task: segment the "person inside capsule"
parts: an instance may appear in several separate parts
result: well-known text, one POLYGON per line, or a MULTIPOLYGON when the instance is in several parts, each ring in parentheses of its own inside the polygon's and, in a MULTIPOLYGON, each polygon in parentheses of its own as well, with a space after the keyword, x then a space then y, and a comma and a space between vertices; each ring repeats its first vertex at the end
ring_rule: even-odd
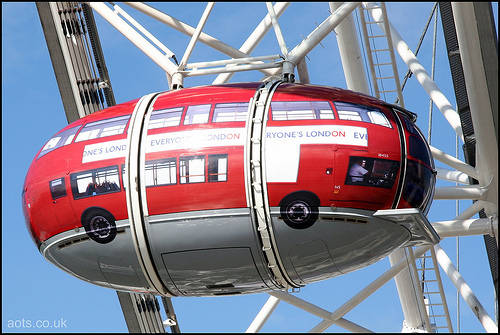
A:
POLYGON ((366 168, 365 170, 366 162, 366 160, 362 159, 358 159, 351 167, 349 173, 349 177, 350 175, 352 183, 359 182, 363 182, 365 176, 368 176, 369 172, 366 168))

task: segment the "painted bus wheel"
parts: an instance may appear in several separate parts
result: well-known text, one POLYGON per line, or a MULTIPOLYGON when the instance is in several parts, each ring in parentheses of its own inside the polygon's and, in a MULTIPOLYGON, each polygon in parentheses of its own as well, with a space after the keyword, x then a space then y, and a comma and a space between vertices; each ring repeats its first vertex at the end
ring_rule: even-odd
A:
POLYGON ((114 220, 111 215, 103 211, 98 211, 94 212, 87 216, 87 218, 83 224, 87 234, 91 239, 99 243, 104 244, 111 242, 115 238, 116 234, 116 225, 114 220))
POLYGON ((280 213, 283 220, 286 224, 292 228, 299 229, 305 229, 311 227, 315 223, 318 218, 318 205, 313 196, 306 193, 301 193, 297 194, 291 194, 283 199, 280 204, 280 213))

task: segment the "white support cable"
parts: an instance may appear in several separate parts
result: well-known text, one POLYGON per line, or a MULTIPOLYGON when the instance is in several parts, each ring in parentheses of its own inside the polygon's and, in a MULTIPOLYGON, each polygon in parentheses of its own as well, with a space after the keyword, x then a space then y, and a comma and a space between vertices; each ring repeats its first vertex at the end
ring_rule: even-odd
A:
POLYGON ((120 14, 121 15, 128 21, 138 30, 154 43, 165 53, 167 57, 171 58, 175 57, 175 54, 168 48, 163 44, 153 35, 148 31, 134 19, 123 9, 116 4, 114 4, 113 7, 116 13, 120 14))
MULTIPOLYGON (((464 141, 461 125, 460 117, 428 73, 402 38, 392 25, 389 23, 392 40, 400 56, 414 74, 416 78, 437 106, 448 122, 459 136, 464 141)), ((377 21, 381 20, 382 15, 381 11, 376 4, 369 2, 363 4, 364 8, 371 9, 371 16, 377 21)), ((379 24, 380 28, 385 31, 384 24, 379 24)))
POLYGON ((209 2, 206 7, 204 12, 192 36, 183 56, 178 67, 179 70, 183 70, 196 44, 209 16, 214 5, 214 2, 209 2))
POLYGON ((498 333, 498 327, 484 308, 462 276, 457 270, 443 249, 438 244, 433 247, 435 248, 437 261, 448 276, 468 305, 471 309, 473 313, 478 319, 486 331, 492 333, 498 333))
POLYGON ((112 10, 101 2, 86 2, 91 7, 128 39, 165 71, 169 75, 175 74, 177 66, 172 62, 149 42, 129 25, 112 10))
POLYGON ((287 47, 280 27, 277 18, 277 16, 274 10, 272 3, 268 2, 266 2, 267 9, 270 16, 271 20, 280 49, 282 54, 286 57, 288 53, 287 47))
MULTIPOLYGON (((272 24, 271 20, 269 12, 250 35, 240 48, 239 51, 247 54, 251 54, 271 28, 272 24)), ((289 2, 277 2, 274 6, 274 10, 278 19, 281 16, 291 3, 289 2)), ((231 79, 234 74, 229 72, 219 74, 212 84, 220 84, 227 83, 231 79)))
POLYGON ((315 47, 346 17, 361 3, 358 2, 351 3, 345 3, 342 5, 332 14, 325 20, 297 46, 293 50, 288 53, 288 58, 287 60, 294 64, 297 64, 315 47))
MULTIPOLYGON (((191 36, 195 33, 195 28, 181 21, 176 19, 171 16, 143 3, 131 2, 124 2, 129 6, 149 16, 186 35, 191 36)), ((202 32, 199 37, 199 42, 203 43, 220 52, 230 57, 235 58, 250 57, 250 55, 239 50, 207 34, 202 32)), ((264 69, 260 71, 267 75, 273 75, 275 71, 264 69)))

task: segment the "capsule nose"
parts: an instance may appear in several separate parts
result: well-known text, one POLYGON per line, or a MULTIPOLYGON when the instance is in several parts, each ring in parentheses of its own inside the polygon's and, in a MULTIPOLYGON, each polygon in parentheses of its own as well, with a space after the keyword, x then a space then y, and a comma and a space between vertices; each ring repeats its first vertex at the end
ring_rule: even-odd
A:
POLYGON ((22 197, 22 203, 23 215, 25 220, 25 224, 30 235, 33 241, 37 247, 39 249, 41 242, 34 230, 32 222, 30 212, 31 214, 30 202, 29 202, 27 193, 28 189, 29 188, 25 187, 23 188, 22 197))

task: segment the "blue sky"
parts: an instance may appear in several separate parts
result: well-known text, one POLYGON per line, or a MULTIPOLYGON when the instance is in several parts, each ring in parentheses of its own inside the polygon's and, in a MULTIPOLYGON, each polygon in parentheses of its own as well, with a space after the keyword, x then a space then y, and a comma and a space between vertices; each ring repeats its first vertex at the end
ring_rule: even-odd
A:
MULTIPOLYGON (((25 226, 21 206, 21 190, 25 175, 34 156, 50 137, 67 124, 55 77, 36 8, 35 3, 2 3, 2 332, 127 332, 126 326, 115 291, 86 283, 69 275, 43 259, 30 238, 25 226)), ((101 41, 116 99, 119 104, 150 93, 169 89, 163 71, 95 13, 101 41)), ((173 303, 182 332, 244 332, 267 299, 267 294, 231 297, 201 298, 174 298, 173 303)), ((238 49, 266 13, 265 3, 216 3, 204 31, 238 49)), ((332 312, 389 268, 389 261, 385 259, 366 268, 344 276, 306 286, 297 296, 332 312)), ((344 317, 376 332, 400 332, 404 320, 394 282, 392 280, 344 317)), ((493 287, 482 236, 460 238, 460 271, 490 315, 494 316, 493 287)), ((279 21, 290 50, 328 16, 328 3, 293 3, 279 21)), ((312 83, 346 88, 334 33, 308 54, 309 75, 312 83)), ((434 3, 387 3, 389 18, 396 29, 411 48, 415 47, 434 3)), ((322 320, 318 318, 282 301, 262 330, 266 332, 306 332, 322 320)), ((181 58, 189 38, 123 5, 124 8, 181 58)), ((404 90, 406 108, 420 115, 416 124, 427 135, 429 98, 415 78, 410 78, 404 90)), ((454 106, 455 101, 440 24, 438 20, 436 83, 454 106)), ((455 135, 439 111, 434 106, 432 145, 450 154, 455 155, 455 135)), ((156 5, 162 10, 195 27, 205 8, 205 3, 168 3, 156 5)), ((435 200, 429 214, 429 221, 451 220, 456 216, 455 201, 435 200)), ((462 332, 485 332, 464 301, 460 298, 460 324, 462 332)), ((253 54, 258 56, 281 53, 272 30, 253 54)), ((198 43, 189 62, 228 58, 198 43)), ((442 274, 455 332, 457 326, 455 289, 446 275, 442 274)), ((432 23, 418 57, 430 73, 432 45, 432 23)), ((442 240, 441 245, 455 264, 456 238, 442 240)), ((210 84, 214 77, 186 78, 185 86, 210 84)), ((232 81, 258 81, 262 76, 258 73, 240 73, 232 81)), ((406 66, 397 58, 401 78, 406 72, 406 66)), ((342 328, 331 326, 328 332, 344 332, 342 328)), ((468 200, 459 204, 461 211, 471 204, 468 200)), ((494 12, 497 19, 498 5, 494 3, 494 12)), ((445 182, 439 181, 437 186, 450 186, 445 182)))

